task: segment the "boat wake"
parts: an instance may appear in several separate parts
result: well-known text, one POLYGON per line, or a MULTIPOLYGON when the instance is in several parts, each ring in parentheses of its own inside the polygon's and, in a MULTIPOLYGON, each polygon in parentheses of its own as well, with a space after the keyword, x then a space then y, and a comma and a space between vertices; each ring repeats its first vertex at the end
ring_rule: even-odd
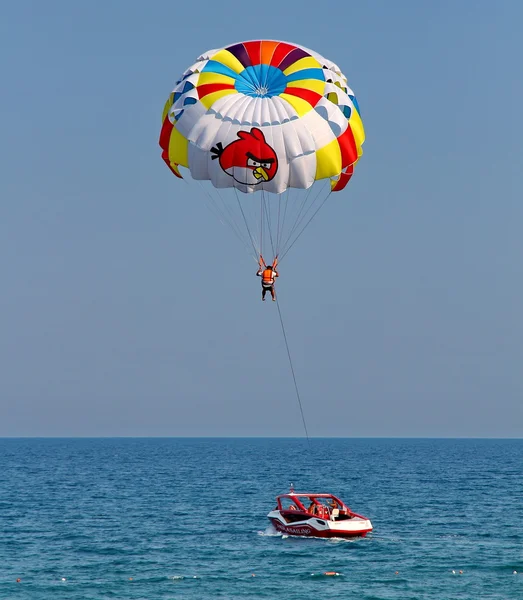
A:
POLYGON ((277 530, 271 523, 264 531, 259 531, 257 532, 259 536, 268 537, 281 537, 282 533, 277 530))

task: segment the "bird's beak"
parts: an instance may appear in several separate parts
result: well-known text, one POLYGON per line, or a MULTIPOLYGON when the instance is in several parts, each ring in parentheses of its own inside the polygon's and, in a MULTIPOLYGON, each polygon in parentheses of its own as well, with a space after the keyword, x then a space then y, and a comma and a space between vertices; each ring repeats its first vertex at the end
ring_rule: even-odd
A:
POLYGON ((269 177, 266 171, 263 167, 257 167, 253 172, 256 179, 258 179, 258 180, 262 178, 266 181, 268 181, 269 177))

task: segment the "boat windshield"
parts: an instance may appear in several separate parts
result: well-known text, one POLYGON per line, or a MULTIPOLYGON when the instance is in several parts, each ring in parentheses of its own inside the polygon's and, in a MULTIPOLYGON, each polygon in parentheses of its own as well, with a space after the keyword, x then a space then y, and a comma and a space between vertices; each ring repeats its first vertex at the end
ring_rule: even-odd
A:
MULTIPOLYGON (((283 497, 285 498, 281 498, 281 505, 283 510, 302 510, 297 503, 295 503, 291 498, 287 498, 283 497)), ((303 501, 305 499, 301 499, 303 503, 303 501)))
POLYGON ((307 512, 314 514, 324 511, 329 512, 335 509, 342 510, 344 507, 342 503, 333 497, 329 496, 325 497, 312 494, 308 495, 301 495, 293 498, 289 497, 284 497, 280 498, 282 510, 303 510, 300 506, 300 502, 307 512))
POLYGON ((308 512, 315 515, 330 515, 333 510, 337 510, 338 512, 343 511, 344 507, 342 503, 333 497, 317 496, 312 494, 310 495, 301 497, 300 500, 308 512))

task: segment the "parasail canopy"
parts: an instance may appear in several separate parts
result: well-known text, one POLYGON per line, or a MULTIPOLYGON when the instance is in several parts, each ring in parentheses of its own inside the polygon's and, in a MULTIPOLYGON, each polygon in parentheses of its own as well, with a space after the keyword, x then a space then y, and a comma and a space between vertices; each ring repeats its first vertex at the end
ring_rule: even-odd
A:
MULTIPOLYGON (((261 225, 260 239, 265 226, 281 242, 281 199, 277 199, 280 205, 272 211, 272 220, 278 221, 277 230, 271 231, 269 200, 265 193, 280 195, 290 188, 309 189, 318 180, 329 180, 329 192, 343 189, 352 175, 354 166, 363 152, 364 130, 355 96, 338 65, 311 50, 291 43, 268 40, 258 40, 239 43, 202 54, 177 82, 165 105, 160 138, 163 159, 177 177, 182 177, 181 167, 187 168, 194 180, 209 180, 214 188, 232 188, 246 194, 262 191, 261 223, 252 224, 252 232, 246 222, 250 240, 256 253, 262 249, 256 247, 253 232, 261 225)), ((294 222, 293 235, 302 233, 294 222)), ((298 217, 306 224, 302 210, 298 217)))

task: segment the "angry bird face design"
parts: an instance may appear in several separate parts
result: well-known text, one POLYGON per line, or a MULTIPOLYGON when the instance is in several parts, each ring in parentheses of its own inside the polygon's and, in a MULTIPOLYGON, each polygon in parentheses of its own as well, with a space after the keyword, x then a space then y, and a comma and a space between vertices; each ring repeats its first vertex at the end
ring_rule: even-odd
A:
POLYGON ((225 147, 219 142, 211 150, 213 160, 218 158, 221 168, 237 182, 248 186, 262 184, 271 180, 275 177, 278 167, 278 159, 275 151, 266 141, 263 133, 260 129, 253 127, 249 132, 240 130, 237 134, 238 138, 225 147))

